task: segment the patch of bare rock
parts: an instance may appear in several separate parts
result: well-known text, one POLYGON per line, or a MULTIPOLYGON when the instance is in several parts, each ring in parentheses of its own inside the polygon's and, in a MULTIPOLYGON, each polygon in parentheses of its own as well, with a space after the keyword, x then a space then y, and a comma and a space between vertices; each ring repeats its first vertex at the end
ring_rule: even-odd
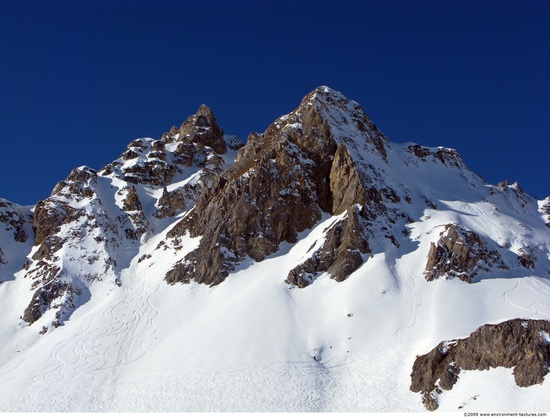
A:
POLYGON ((550 322, 543 320, 514 319, 497 324, 487 324, 480 327, 467 338, 441 342, 429 352, 416 358, 412 369, 410 391, 421 393, 423 405, 430 411, 436 410, 439 406, 438 396, 445 390, 451 390, 458 380, 461 370, 486 370, 497 367, 513 368, 513 374, 516 383, 520 388, 542 383, 550 368, 550 322))

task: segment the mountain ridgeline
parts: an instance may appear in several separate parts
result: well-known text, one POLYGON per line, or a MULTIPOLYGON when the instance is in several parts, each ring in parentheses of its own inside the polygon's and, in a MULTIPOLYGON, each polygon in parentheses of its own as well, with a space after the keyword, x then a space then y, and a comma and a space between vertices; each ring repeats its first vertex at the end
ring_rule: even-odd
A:
MULTIPOLYGON (((529 275, 550 279, 550 199, 538 201, 514 183, 489 184, 467 168, 455 149, 394 143, 378 129, 360 105, 328 87, 319 87, 307 95, 295 110, 277 119, 262 133, 252 133, 245 142, 223 132, 211 110, 204 104, 180 126, 172 128, 159 139, 141 138, 131 142, 119 158, 98 171, 85 166, 74 169, 67 178, 56 185, 50 197, 28 208, 0 199, 0 290, 21 281, 28 292, 20 313, 20 327, 32 327, 44 335, 65 324, 80 307, 92 300, 97 287, 107 283, 124 286, 124 271, 137 264, 147 267, 149 275, 162 277, 165 286, 184 286, 194 283, 215 288, 250 266, 293 252, 300 254, 281 267, 280 284, 297 293, 323 278, 343 282, 359 274, 382 255, 393 272, 400 258, 413 255, 418 267, 406 273, 428 283, 453 280, 470 286, 492 277, 522 278, 529 275), (299 247, 304 238, 322 223, 324 228, 307 248, 299 247)), ((432 410, 438 407, 438 395, 455 384, 460 367, 474 369, 478 366, 467 357, 483 355, 470 344, 454 342, 440 345, 414 363, 412 390, 422 392, 425 406, 432 410)), ((518 364, 536 374, 537 380, 522 379, 524 385, 540 383, 550 367, 548 341, 536 335, 548 335, 548 322, 540 321, 527 326, 528 320, 512 323, 516 344, 514 361, 492 362, 507 367, 518 364), (525 359, 525 344, 535 344, 540 355, 531 364, 525 359), (530 338, 519 336, 525 329, 530 338)), ((490 331, 475 338, 492 347, 500 334, 490 331)))

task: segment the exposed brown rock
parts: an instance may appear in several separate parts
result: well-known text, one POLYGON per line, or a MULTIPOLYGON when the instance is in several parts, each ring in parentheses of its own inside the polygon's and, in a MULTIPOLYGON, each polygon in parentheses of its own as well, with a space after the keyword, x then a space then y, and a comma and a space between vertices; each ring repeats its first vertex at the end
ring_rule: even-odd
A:
POLYGON ((335 214, 339 214, 346 210, 354 204, 364 204, 366 201, 366 191, 355 163, 353 161, 348 149, 345 145, 340 144, 335 153, 333 162, 329 176, 330 184, 330 189, 332 192, 332 208, 331 212, 335 214))
MULTIPOLYGON (((248 255, 258 262, 278 249, 278 244, 283 241, 296 242, 297 233, 312 226, 320 218, 321 212, 315 201, 315 196, 311 191, 314 187, 309 178, 307 168, 304 173, 298 163, 299 153, 295 146, 287 147, 280 147, 276 153, 264 155, 246 175, 230 178, 222 178, 210 189, 202 193, 191 213, 185 218, 168 234, 168 238, 175 238, 189 231, 192 236, 202 236, 199 248, 188 255, 183 263, 186 267, 179 267, 166 278, 170 281, 182 281, 195 280, 200 283, 217 284, 227 276, 234 261, 241 260, 248 255)), ((232 175, 231 169, 227 174, 232 175)))
POLYGON ((132 224, 133 228, 126 228, 126 237, 132 240, 138 240, 142 235, 148 231, 149 227, 149 223, 143 212, 142 205, 134 185, 129 187, 125 187, 122 191, 127 193, 123 201, 123 205, 122 210, 126 212, 132 224))
MULTIPOLYGON (((101 242, 105 231, 101 229, 100 222, 104 222, 103 226, 115 230, 115 226, 108 223, 108 219, 101 210, 102 215, 88 213, 87 207, 101 206, 101 202, 96 195, 97 181, 97 172, 86 167, 81 167, 72 171, 68 177, 57 185, 49 198, 38 203, 34 212, 33 227, 35 238, 35 250, 32 256, 33 263, 25 262, 26 277, 33 281, 33 286, 36 290, 23 316, 27 321, 31 323, 37 320, 49 309, 56 309, 59 315, 72 309, 69 305, 74 295, 82 291, 73 287, 71 279, 62 275, 58 251, 66 245, 74 246, 79 245, 83 237, 87 234, 94 234, 97 242, 101 242), (53 301, 63 296, 63 303, 58 303, 53 301), (88 200, 85 205, 79 203, 84 199, 88 200), (66 227, 62 235, 62 227, 66 227)), ((109 256, 103 252, 102 257, 93 250, 88 251, 81 247, 81 260, 93 264, 100 260, 108 260, 109 256)), ((80 279, 84 282, 97 278, 93 275, 85 275, 80 279)), ((103 265, 101 271, 106 271, 103 265)))
MULTIPOLYGON (((207 106, 202 105, 195 115, 190 116, 179 128, 173 127, 170 131, 165 133, 160 140, 153 140, 149 138, 141 138, 130 143, 127 150, 121 155, 119 159, 109 164, 99 172, 104 175, 115 175, 128 183, 137 184, 148 184, 154 186, 169 186, 173 181, 175 176, 185 173, 186 168, 194 166, 201 168, 201 186, 210 187, 223 169, 224 161, 219 155, 226 153, 228 149, 236 150, 244 144, 236 137, 224 135, 223 131, 217 124, 214 114, 207 106), (167 144, 176 144, 175 151, 172 146, 169 152, 166 147, 167 144)), ((157 212, 158 217, 166 216, 164 211, 175 213, 177 208, 170 209, 166 206, 169 202, 165 201, 160 206, 166 207, 157 212)))
POLYGON ((63 199, 57 197, 64 197, 68 198, 74 202, 78 202, 84 199, 91 199, 95 194, 95 190, 97 186, 97 173, 93 170, 87 167, 81 167, 73 170, 65 180, 58 183, 55 187, 50 198, 42 201, 38 202, 35 208, 33 220, 33 229, 35 236, 35 246, 42 245, 46 237, 54 235, 59 232, 60 227, 65 223, 71 222, 83 216, 84 211, 73 207, 63 199))
POLYGON ((188 184, 169 192, 166 187, 163 189, 163 193, 157 204, 158 208, 154 216, 160 218, 173 217, 179 212, 184 210, 197 199, 203 189, 197 184, 188 184))
POLYGON ((422 400, 427 409, 434 410, 438 408, 437 395, 443 390, 451 390, 458 379, 461 370, 486 370, 496 367, 512 368, 516 384, 521 387, 525 387, 542 383, 550 367, 550 322, 542 320, 529 320, 515 319, 494 325, 488 324, 479 328, 467 338, 458 340, 443 341, 427 354, 417 357, 414 363, 411 376, 411 391, 422 393, 422 400))
MULTIPOLYGON (((34 295, 24 315, 29 322, 37 321, 48 309, 56 309, 56 314, 62 315, 64 311, 70 311, 70 306, 60 305, 54 299, 70 300, 74 277, 68 277, 62 269, 59 250, 66 246, 79 249, 78 259, 93 266, 77 279, 85 285, 106 276, 118 281, 116 267, 119 249, 128 242, 140 240, 151 231, 136 185, 165 186, 164 193, 158 204, 158 218, 172 216, 192 205, 201 192, 215 185, 226 163, 219 154, 230 148, 235 151, 241 144, 237 137, 225 137, 212 112, 205 106, 201 106, 197 114, 192 116, 178 129, 173 129, 157 141, 147 138, 141 138, 131 142, 121 157, 101 170, 102 175, 114 175, 130 184, 117 191, 123 204, 120 210, 106 210, 100 198, 96 193, 98 189, 98 174, 87 166, 74 169, 67 178, 57 184, 50 197, 36 205, 33 226, 35 234, 35 249, 26 266, 26 277, 33 282, 34 295), (192 167, 188 174, 198 173, 194 180, 175 190, 167 191, 175 175, 186 175, 186 167, 192 167), (82 245, 82 241, 91 237, 100 245, 89 250, 82 245), (176 144, 167 150, 167 144, 176 144)), ((24 239, 25 230, 15 233, 15 239, 24 239)), ((69 263, 78 261, 70 257, 69 263)), ((124 254, 123 258, 127 259, 129 254, 124 254)))
POLYGON ((88 198, 94 195, 95 191, 94 183, 95 185, 97 182, 97 172, 94 170, 84 166, 72 170, 67 179, 58 183, 54 188, 51 195, 60 195, 76 197, 77 199, 88 198))
POLYGON ((199 176, 197 182, 189 182, 178 188, 170 191, 165 187, 162 195, 157 204, 158 209, 154 215, 155 217, 160 218, 171 217, 182 211, 190 208, 198 198, 202 192, 213 187, 219 179, 224 167, 224 161, 220 156, 211 152, 207 154, 203 148, 199 153, 197 146, 191 144, 186 145, 191 145, 192 149, 189 149, 191 163, 195 162, 200 169, 199 176))
POLYGON ((23 214, 18 207, 10 202, 0 198, 0 223, 5 229, 13 234, 13 238, 16 242, 23 243, 27 241, 28 237, 26 230, 26 226, 32 222, 32 216, 23 214))
POLYGON ((75 209, 71 206, 63 202, 48 200, 38 202, 35 208, 33 223, 33 227, 35 238, 34 246, 41 246, 33 258, 36 259, 42 258, 45 254, 49 254, 58 250, 62 246, 61 238, 54 236, 59 232, 62 225, 79 217, 79 211, 75 209), (49 236, 50 240, 46 240, 49 236))
MULTIPOLYGON (((198 248, 186 255, 166 276, 168 282, 187 282, 191 280, 212 285, 221 282, 234 267, 235 263, 249 256, 257 262, 277 251, 281 242, 295 242, 299 232, 313 227, 321 218, 321 213, 339 214, 356 204, 363 205, 362 214, 363 218, 372 220, 388 211, 385 202, 398 202, 399 198, 396 193, 388 188, 378 189, 373 186, 365 187, 366 182, 353 159, 349 148, 358 146, 338 130, 340 144, 338 144, 330 127, 342 121, 332 121, 331 105, 341 108, 346 123, 365 136, 365 146, 386 158, 385 139, 358 105, 325 88, 320 88, 306 96, 299 108, 271 124, 262 135, 251 134, 246 145, 239 150, 236 163, 218 179, 212 187, 202 193, 191 212, 168 233, 167 237, 175 241, 188 232, 193 237, 202 236, 198 248)), ((325 249, 332 255, 317 255, 289 276, 289 282, 303 283, 298 277, 305 272, 329 271, 333 277, 342 281, 362 263, 361 254, 369 250, 362 231, 350 232, 350 228, 340 225, 329 234, 331 241, 325 249), (336 244, 334 248, 328 250, 329 244, 336 244)))
POLYGON ((218 154, 225 154, 227 151, 227 147, 226 143, 223 139, 224 133, 217 123, 214 115, 209 107, 205 105, 201 105, 196 114, 188 118, 182 125, 178 131, 182 138, 186 138, 192 143, 198 143, 211 148, 218 154))
POLYGON ((135 186, 131 186, 126 188, 127 194, 123 201, 123 205, 122 210, 125 211, 142 211, 142 207, 141 202, 138 195, 135 186))
POLYGON ((421 160, 425 161, 430 157, 433 161, 437 160, 446 165, 450 167, 454 167, 459 168, 465 166, 459 154, 453 149, 439 147, 436 152, 432 149, 416 144, 407 147, 408 151, 413 154, 421 160))
POLYGON ((518 259, 520 263, 523 267, 527 269, 532 270, 535 268, 535 263, 534 258, 530 251, 522 248, 519 249, 518 259))
POLYGON ((348 209, 347 217, 330 226, 326 234, 325 241, 320 249, 316 250, 306 261, 291 270, 288 274, 286 282, 302 288, 312 283, 321 273, 326 272, 337 281, 343 281, 359 267, 363 264, 362 254, 371 252, 362 222, 360 209, 353 206, 348 209))
POLYGON ((170 183, 177 171, 177 167, 166 162, 165 144, 161 141, 155 141, 145 138, 141 138, 135 140, 128 145, 128 149, 122 154, 119 159, 109 164, 99 172, 103 175, 109 175, 116 172, 119 177, 128 183, 137 184, 149 184, 155 186, 162 186, 170 183), (133 164, 125 164, 126 162, 134 160, 133 164))
POLYGON ((456 277, 465 282, 471 283, 473 278, 478 274, 480 270, 488 271, 489 267, 495 266, 502 269, 507 269, 497 250, 489 250, 487 242, 477 234, 462 227, 454 224, 448 224, 440 235, 440 240, 436 243, 431 243, 425 271, 425 277, 429 281, 443 277, 456 277))
MULTIPOLYGON (((74 288, 72 284, 53 280, 44 286, 40 287, 34 294, 29 305, 25 310, 23 314, 22 319, 28 323, 31 324, 40 319, 45 312, 51 308, 58 309, 56 316, 58 320, 64 312, 74 308, 74 298, 82 293, 81 289, 74 288)), ((54 321, 54 326, 59 326, 59 321, 54 321)))
POLYGON ((408 147, 408 150, 419 158, 423 160, 428 156, 432 155, 430 149, 417 144, 415 144, 408 147))

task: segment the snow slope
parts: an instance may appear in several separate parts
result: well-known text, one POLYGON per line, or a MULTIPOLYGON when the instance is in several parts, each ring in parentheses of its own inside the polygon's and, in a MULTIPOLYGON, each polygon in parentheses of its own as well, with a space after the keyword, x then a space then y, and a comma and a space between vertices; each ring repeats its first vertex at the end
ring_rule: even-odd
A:
MULTIPOLYGON (((381 235, 369 242, 373 252, 363 255, 366 262, 343 282, 336 282, 325 273, 303 289, 284 283, 290 267, 297 265, 324 242, 327 228, 347 214, 326 215, 311 229, 301 232, 297 243, 282 243, 278 251, 259 263, 247 258, 220 285, 209 287, 195 283, 167 285, 163 276, 176 262, 197 247, 200 237, 183 236, 176 248, 165 235, 187 212, 163 220, 153 216, 164 187, 135 183, 148 225, 147 233, 138 241, 121 240, 114 280, 99 280, 86 284, 88 292, 62 325, 41 335, 42 326, 54 318, 47 315, 31 326, 19 319, 33 293, 24 270, 0 270, 2 277, 14 276, 0 284, 0 394, 0 411, 147 412, 263 411, 268 412, 425 412, 419 395, 409 390, 411 368, 416 356, 428 352, 442 340, 464 338, 481 325, 517 318, 550 320, 550 233, 537 201, 513 185, 491 186, 467 169, 458 157, 453 164, 441 163, 434 155, 440 150, 455 159, 451 150, 431 148, 423 160, 412 156, 409 144, 387 143, 387 160, 372 157, 373 152, 356 147, 356 159, 385 173, 384 184, 396 190, 405 190, 412 198, 407 210, 415 216, 414 223, 404 218, 392 231, 403 234, 398 247, 381 235), (424 274, 428 252, 445 225, 454 223, 470 229, 494 244, 510 268, 482 271, 471 284, 453 278, 427 281, 424 274), (532 269, 525 269, 517 260, 520 249, 530 249, 536 262, 532 269)), ((535 387, 517 388, 510 369, 499 368, 488 371, 463 371, 455 388, 441 395, 439 411, 550 411, 550 379, 535 387)), ((124 201, 118 192, 127 185, 116 171, 98 174, 98 195, 108 214, 120 213, 124 201)), ((178 174, 167 188, 174 189, 197 179, 198 165, 178 174)), ((34 249, 11 246, 0 230, 1 247, 18 248, 12 257, 20 264, 34 249)), ((65 249, 76 259, 80 250, 65 249)), ((358 134, 339 131, 345 139, 358 134)), ((88 252, 99 243, 86 242, 88 252)), ((228 166, 235 154, 224 157, 228 166)))

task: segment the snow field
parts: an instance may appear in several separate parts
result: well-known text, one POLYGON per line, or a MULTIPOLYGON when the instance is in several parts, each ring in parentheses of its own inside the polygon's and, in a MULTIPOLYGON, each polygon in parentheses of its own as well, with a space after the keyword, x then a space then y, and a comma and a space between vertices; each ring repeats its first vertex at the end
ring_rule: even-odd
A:
MULTIPOLYGON (((159 237, 144 245, 121 273, 121 288, 112 283, 96 282, 91 290, 92 299, 75 311, 66 325, 40 337, 32 326, 19 331, 3 328, 1 340, 13 342, 1 348, 5 361, 0 369, 1 411, 292 411, 299 412, 356 411, 421 412, 420 396, 409 391, 411 369, 415 356, 427 352, 442 340, 465 337, 480 325, 516 317, 549 319, 549 288, 545 279, 537 276, 522 278, 492 278, 469 284, 454 280, 427 281, 416 273, 424 267, 416 251, 428 254, 429 240, 420 240, 414 254, 405 247, 374 255, 344 282, 338 283, 323 275, 305 289, 292 288, 283 282, 289 267, 300 263, 304 253, 314 242, 323 240, 323 230, 335 220, 327 217, 312 230, 303 233, 297 246, 282 245, 280 252, 259 263, 246 262, 221 285, 211 288, 197 284, 168 286, 161 277, 181 255, 169 250, 138 263, 138 258, 158 245, 159 237), (27 354, 22 362, 17 360, 17 347, 25 347, 27 354)), ((441 411, 495 409, 494 398, 502 410, 537 409, 549 405, 546 386, 522 389, 505 382, 501 371, 463 372, 454 390, 441 394, 441 411)), ((182 246, 189 252, 199 240, 189 238, 182 246)), ((16 280, 9 285, 20 296, 21 281, 16 280)), ((430 225, 416 224, 413 234, 430 225)), ((10 293, 2 292, 5 301, 10 293)))

